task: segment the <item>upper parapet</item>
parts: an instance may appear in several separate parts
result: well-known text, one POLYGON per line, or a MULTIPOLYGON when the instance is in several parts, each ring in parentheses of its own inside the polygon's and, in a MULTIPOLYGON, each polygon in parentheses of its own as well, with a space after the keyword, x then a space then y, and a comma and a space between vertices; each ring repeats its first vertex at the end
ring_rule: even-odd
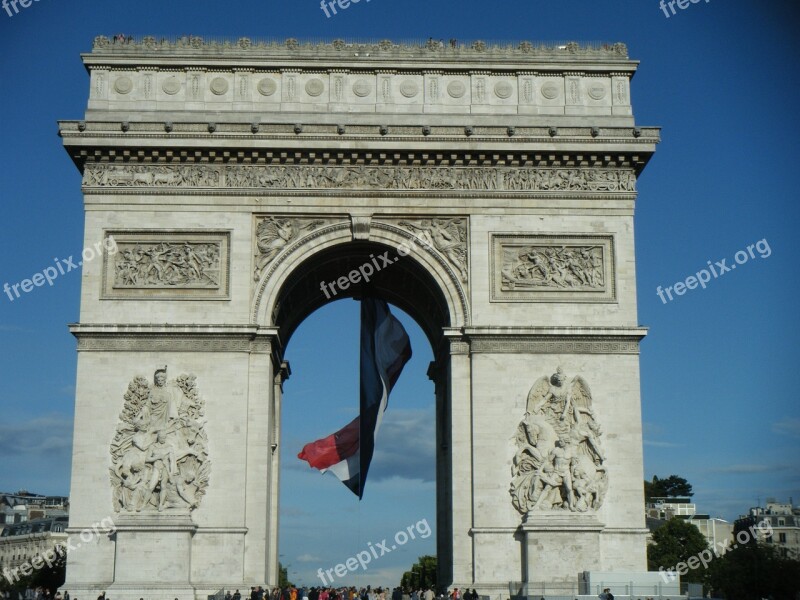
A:
POLYGON ((302 43, 292 39, 281 42, 256 42, 244 37, 236 41, 206 41, 198 37, 185 36, 176 40, 98 36, 91 52, 81 56, 92 77, 88 116, 100 112, 179 112, 227 114, 299 113, 400 114, 431 113, 461 115, 522 115, 622 117, 621 121, 632 122, 629 83, 638 63, 629 59, 625 44, 580 45, 575 43, 545 45, 526 42, 505 45, 431 40, 422 44, 368 43, 349 43, 338 39, 329 43, 302 43))

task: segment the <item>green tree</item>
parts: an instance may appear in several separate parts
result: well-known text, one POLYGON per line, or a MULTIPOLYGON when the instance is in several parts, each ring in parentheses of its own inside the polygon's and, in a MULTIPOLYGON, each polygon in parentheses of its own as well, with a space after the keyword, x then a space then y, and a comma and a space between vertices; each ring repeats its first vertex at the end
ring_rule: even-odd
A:
POLYGON ((671 475, 665 479, 661 479, 655 475, 650 483, 645 480, 644 484, 645 500, 649 502, 653 498, 666 497, 670 498, 689 497, 693 495, 692 485, 684 478, 675 475, 671 475))
POLYGON ((437 559, 435 556, 425 555, 418 558, 417 562, 412 565, 411 570, 404 573, 401 579, 401 587, 407 590, 432 588, 430 589, 436 590, 437 586, 437 559))
POLYGON ((38 587, 49 589, 53 595, 57 589, 62 586, 65 580, 66 568, 66 553, 55 553, 55 557, 51 561, 49 565, 45 563, 41 568, 33 571, 30 575, 22 576, 17 580, 12 583, 4 577, 0 577, 0 591, 22 591, 28 588, 34 589, 38 587))
MULTIPOLYGON (((653 544, 647 547, 649 571, 657 571, 661 568, 668 570, 674 569, 679 563, 684 562, 708 548, 708 542, 695 525, 678 518, 673 518, 653 533, 653 544)), ((704 569, 701 567, 690 571, 680 579, 684 582, 702 583, 705 576, 704 569)))
POLYGON ((288 576, 288 568, 283 566, 279 561, 278 586, 282 589, 289 587, 294 587, 293 583, 289 581, 288 576))
POLYGON ((800 561, 784 557, 772 545, 753 543, 741 544, 712 561, 709 566, 706 583, 714 597, 723 597, 729 600, 750 600, 754 598, 770 598, 774 600, 795 600, 800 594, 800 561))

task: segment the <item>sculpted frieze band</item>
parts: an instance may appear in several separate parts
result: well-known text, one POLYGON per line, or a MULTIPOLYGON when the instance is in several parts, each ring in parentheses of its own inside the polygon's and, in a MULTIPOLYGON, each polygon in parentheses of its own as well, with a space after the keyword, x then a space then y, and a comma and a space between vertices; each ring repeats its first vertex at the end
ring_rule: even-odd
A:
POLYGON ((445 167, 365 166, 289 166, 277 165, 231 166, 163 165, 113 165, 98 163, 87 165, 84 173, 83 186, 89 188, 202 188, 294 190, 298 189, 345 190, 355 189, 412 191, 417 190, 446 191, 450 190, 514 192, 521 191, 556 192, 635 192, 636 177, 631 169, 575 168, 445 167))

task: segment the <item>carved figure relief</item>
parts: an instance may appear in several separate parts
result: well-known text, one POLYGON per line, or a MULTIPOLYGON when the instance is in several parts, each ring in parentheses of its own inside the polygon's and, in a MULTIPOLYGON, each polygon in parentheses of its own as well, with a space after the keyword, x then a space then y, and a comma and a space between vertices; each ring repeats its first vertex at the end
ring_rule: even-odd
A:
POLYGON ((106 232, 116 240, 116 252, 104 254, 102 293, 102 299, 118 299, 155 300, 174 299, 215 300, 227 299, 229 295, 230 263, 230 232, 222 230, 157 230, 116 230, 106 232))
POLYGON ((256 231, 256 244, 257 248, 254 280, 258 281, 267 265, 292 241, 330 221, 325 219, 315 219, 267 216, 258 223, 256 231))
POLYGON ((161 242, 128 244, 120 248, 115 256, 114 275, 114 288, 181 287, 219 287, 221 266, 221 243, 197 243, 187 242, 179 243, 161 242))
POLYGON ((210 470, 207 436, 205 430, 204 403, 197 392, 195 375, 182 375, 168 382, 166 366, 155 371, 152 385, 143 377, 137 377, 129 384, 122 412, 111 447, 111 460, 110 477, 112 486, 114 510, 118 512, 160 512, 166 509, 180 509, 190 511, 197 508, 208 486, 210 470))
POLYGON ((602 289, 604 285, 603 250, 601 246, 574 246, 570 247, 530 246, 520 250, 516 249, 504 253, 504 261, 502 265, 502 290, 549 288, 579 288, 602 289))
POLYGON ((360 189, 415 190, 533 191, 550 192, 576 191, 591 192, 635 192, 635 176, 633 171, 624 169, 483 168, 461 167, 348 166, 217 166, 169 165, 150 167, 143 165, 110 165, 99 163, 86 166, 83 183, 84 187, 157 187, 251 189, 360 189))
POLYGON ((518 426, 516 434, 516 452, 512 465, 512 480, 510 490, 514 507, 523 514, 539 511, 552 511, 587 512, 596 510, 601 506, 608 487, 608 478, 605 455, 601 443, 602 432, 592 408, 593 399, 587 382, 580 375, 568 380, 560 366, 552 377, 542 376, 533 386, 528 395, 525 416, 518 426))
POLYGON ((462 282, 466 283, 468 279, 467 256, 467 224, 465 219, 422 219, 410 221, 402 221, 398 224, 416 234, 424 245, 434 248, 440 253, 445 256, 449 263, 454 267, 462 282))
POLYGON ((561 302, 616 302, 615 265, 613 235, 493 234, 492 239, 491 271, 493 280, 490 297, 494 301, 561 302))

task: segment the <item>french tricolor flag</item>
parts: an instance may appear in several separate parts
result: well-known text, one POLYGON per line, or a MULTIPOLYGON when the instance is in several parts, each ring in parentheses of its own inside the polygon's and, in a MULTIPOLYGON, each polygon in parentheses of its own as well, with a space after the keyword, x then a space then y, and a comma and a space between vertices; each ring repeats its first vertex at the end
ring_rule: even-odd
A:
POLYGON ((322 472, 329 470, 360 498, 363 498, 364 487, 370 463, 373 455, 375 439, 388 403, 388 397, 404 366, 412 356, 409 337, 399 321, 391 314, 386 301, 365 297, 361 302, 360 405, 360 416, 335 433, 305 446, 297 456, 322 472))

